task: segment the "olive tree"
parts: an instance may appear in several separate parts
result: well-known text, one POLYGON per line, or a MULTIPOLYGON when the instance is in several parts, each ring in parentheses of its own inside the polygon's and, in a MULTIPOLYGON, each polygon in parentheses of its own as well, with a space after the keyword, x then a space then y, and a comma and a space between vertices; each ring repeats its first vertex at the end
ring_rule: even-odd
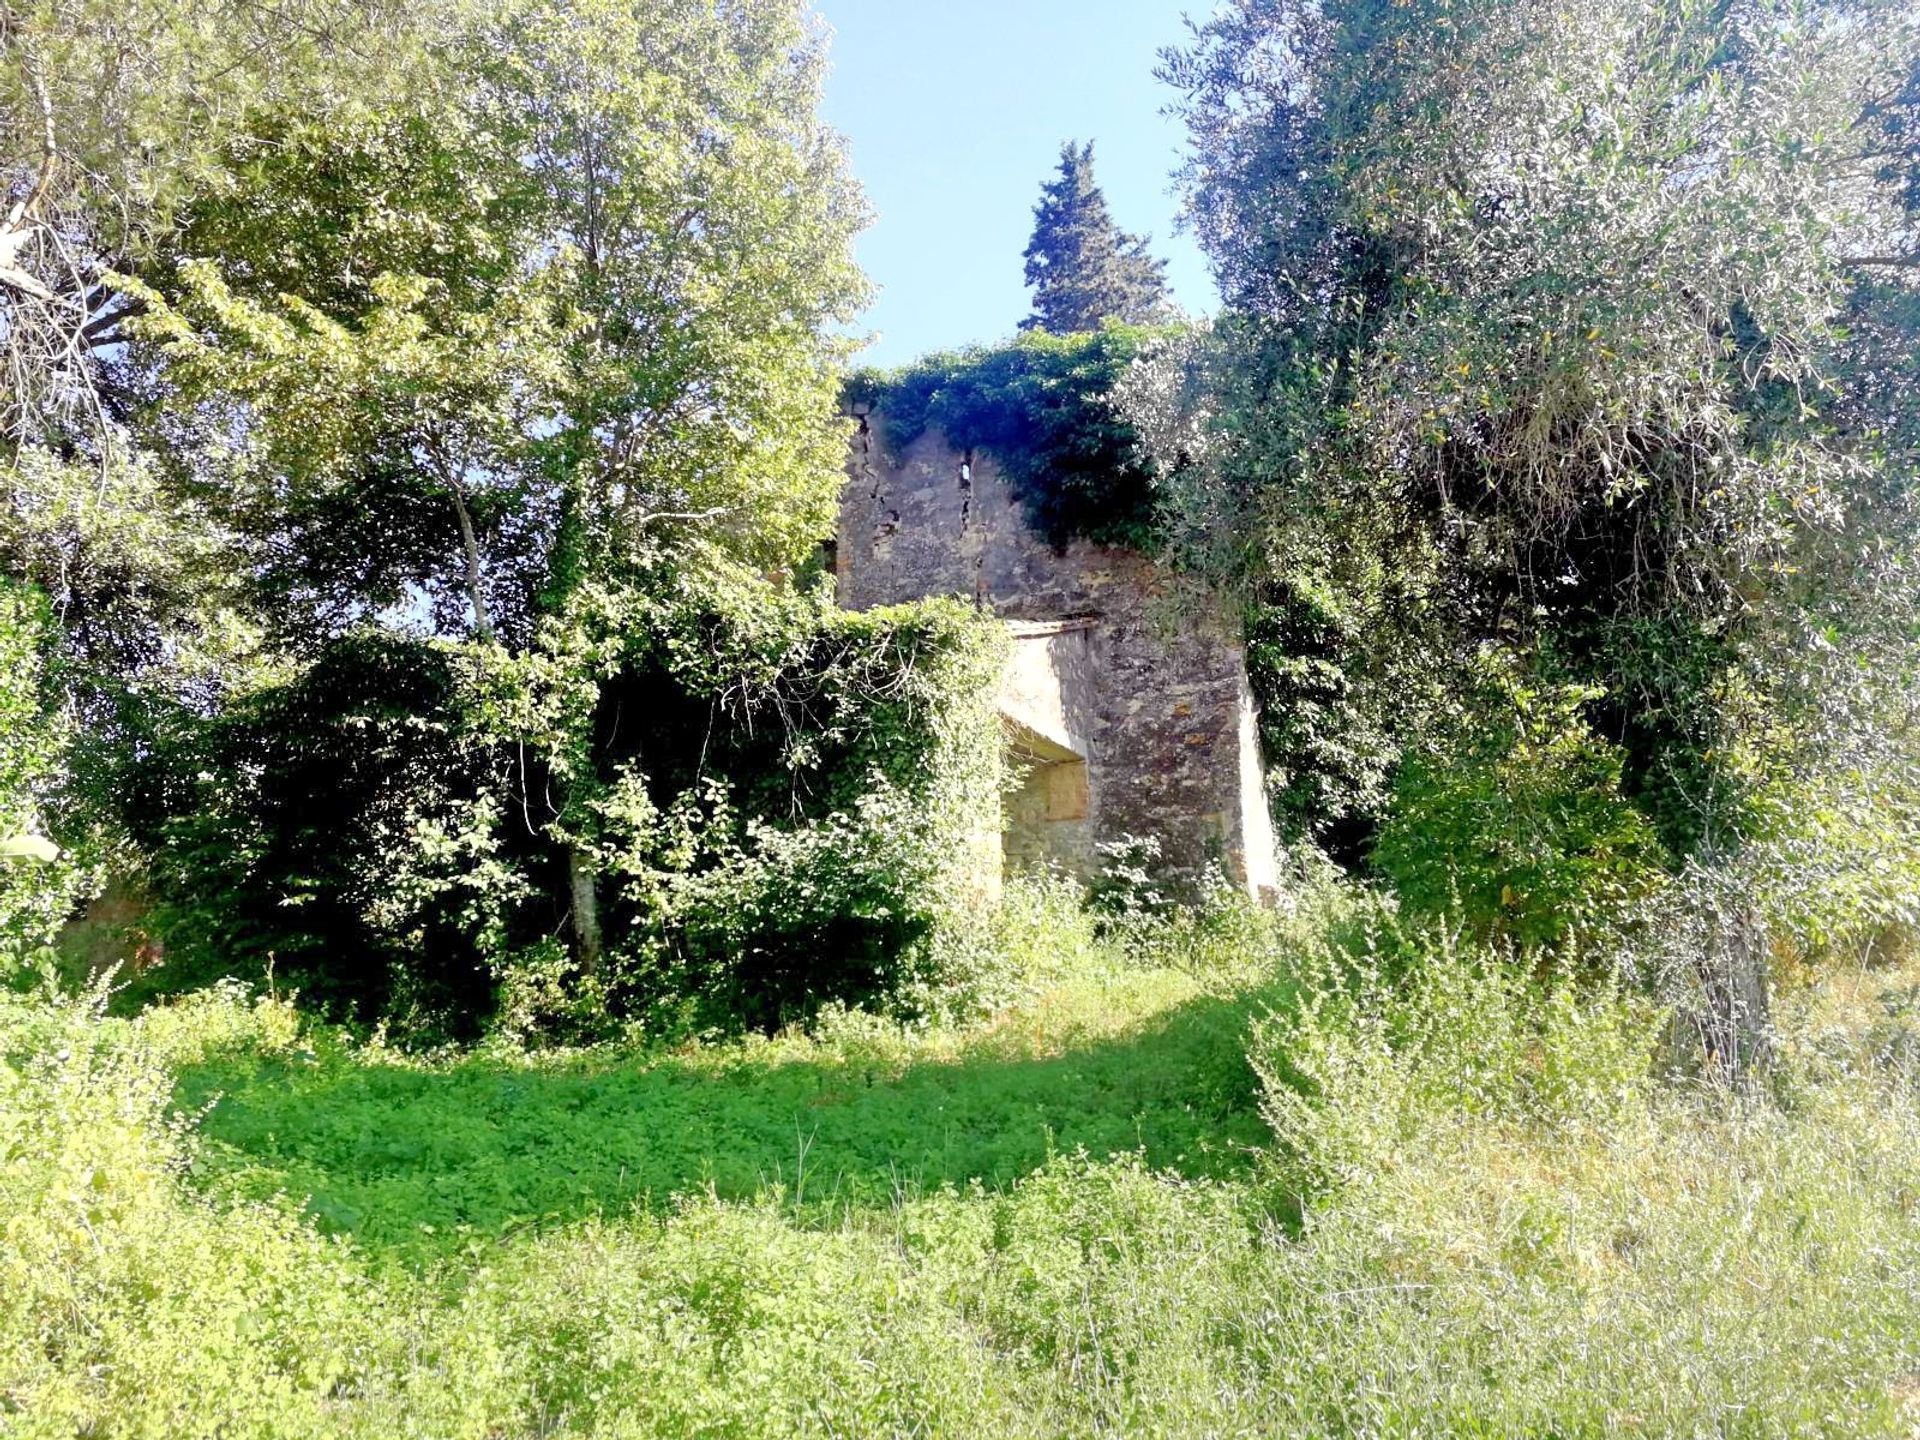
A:
MULTIPOLYGON (((1228 305, 1188 372, 1137 383, 1154 430, 1203 432, 1169 473, 1169 506, 1181 547, 1308 619, 1309 655, 1335 666, 1401 745, 1431 744, 1444 729, 1477 656, 1491 646, 1526 654, 1544 678, 1597 687, 1584 720, 1625 750, 1625 786, 1681 862, 1721 865, 1780 827, 1782 794, 1855 756, 1836 728, 1835 675, 1856 681, 1913 616, 1906 569, 1913 464, 1914 94, 1920 15, 1890 0, 1575 0, 1234 0, 1165 60, 1191 132, 1188 202, 1228 305)), ((1884 686, 1852 684, 1854 719, 1905 700, 1884 686)))

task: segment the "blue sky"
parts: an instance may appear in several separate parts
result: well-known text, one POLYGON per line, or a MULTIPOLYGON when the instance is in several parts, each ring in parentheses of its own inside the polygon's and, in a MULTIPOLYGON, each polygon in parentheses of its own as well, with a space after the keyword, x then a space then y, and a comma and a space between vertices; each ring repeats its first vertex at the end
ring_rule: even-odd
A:
POLYGON ((879 217, 858 244, 861 263, 882 289, 864 324, 880 334, 861 361, 894 366, 932 350, 1002 338, 1029 312, 1021 259, 1040 185, 1054 170, 1063 140, 1096 141, 1096 174, 1121 227, 1154 235, 1154 251, 1167 258, 1176 299, 1191 312, 1211 311, 1216 294, 1193 241, 1173 230, 1177 208, 1168 174, 1180 158, 1181 127, 1159 113, 1171 93, 1152 76, 1158 49, 1184 36, 1178 0, 816 0, 835 33, 825 115, 851 142, 854 169, 879 217))

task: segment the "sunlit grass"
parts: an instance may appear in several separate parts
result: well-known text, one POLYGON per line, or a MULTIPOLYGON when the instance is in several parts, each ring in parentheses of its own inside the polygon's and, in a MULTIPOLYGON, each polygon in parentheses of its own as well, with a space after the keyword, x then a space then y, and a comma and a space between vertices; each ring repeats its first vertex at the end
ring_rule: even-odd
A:
POLYGON ((436 1062, 350 1045, 332 1036, 266 1053, 224 1053, 181 1068, 175 1104, 200 1117, 197 1177, 203 1187, 265 1199, 282 1193, 302 1203, 323 1229, 353 1233, 364 1248, 420 1261, 525 1228, 670 1206, 688 1195, 747 1201, 774 1194, 811 1211, 891 1205, 947 1185, 1005 1187, 1060 1153, 1140 1153, 1150 1165, 1196 1176, 1246 1172, 1265 1134, 1257 1109, 1257 1081, 1243 1054, 1249 1017, 1264 1002, 1259 991, 1226 992, 1186 972, 1160 969, 1065 981, 974 1028, 921 1030, 856 1015, 828 1017, 815 1032, 662 1051, 609 1049, 557 1054, 478 1053, 436 1062))
POLYGON ((0 1013, 0 1433, 296 1436, 799 1435, 1910 1436, 1920 1419, 1920 1115, 1910 1062, 1920 971, 1885 964, 1834 973, 1782 1001, 1783 1076, 1765 1095, 1668 1080, 1597 1100, 1619 1077, 1622 1051, 1592 1024, 1543 1030, 1437 951, 1438 1043, 1368 1059, 1364 1028, 1302 1028, 1279 975, 1153 964, 1054 976, 1011 1010, 967 1027, 925 1030, 838 1016, 815 1033, 682 1049, 412 1059, 302 1029, 285 1007, 213 995, 127 1023, 30 1001, 0 1013), (1262 1130, 1253 1054, 1289 1034, 1322 1087, 1281 1143, 1262 1130), (1514 1091, 1487 1067, 1502 1054, 1532 1078, 1514 1091))

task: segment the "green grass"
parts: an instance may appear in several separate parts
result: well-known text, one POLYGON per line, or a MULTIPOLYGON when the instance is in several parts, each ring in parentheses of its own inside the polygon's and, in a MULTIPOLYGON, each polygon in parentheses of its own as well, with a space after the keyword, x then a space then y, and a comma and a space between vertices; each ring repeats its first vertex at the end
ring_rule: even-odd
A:
POLYGON ((216 993, 119 1021, 81 1003, 0 1001, 0 1436, 354 1437, 1221 1436, 1913 1436, 1920 1417, 1920 970, 1839 970, 1782 1002, 1784 1072, 1766 1097, 1645 1079, 1646 1014, 1606 997, 1565 997, 1439 946, 1418 979, 1352 1000, 1275 956, 1260 973, 1142 967, 1067 973, 987 1025, 913 1032, 843 1017, 814 1035, 683 1049, 412 1059, 305 1031, 287 1006, 216 993))
POLYGON ((315 1047, 270 1054, 234 1052, 180 1069, 176 1106, 199 1117, 198 1179, 263 1200, 279 1192, 301 1200, 323 1229, 351 1233, 367 1251, 422 1261, 526 1228, 668 1206, 690 1193, 740 1201, 773 1195, 808 1210, 884 1206, 948 1186, 1004 1188, 1060 1153, 1140 1153, 1149 1165, 1196 1178, 1244 1173, 1266 1137, 1245 1045, 1249 1022, 1274 997, 1258 987, 1221 995, 1184 973, 1164 970, 1069 983, 978 1031, 921 1034, 845 1021, 817 1040, 797 1036, 660 1053, 611 1050, 557 1055, 478 1054, 431 1064, 322 1037, 315 1047))

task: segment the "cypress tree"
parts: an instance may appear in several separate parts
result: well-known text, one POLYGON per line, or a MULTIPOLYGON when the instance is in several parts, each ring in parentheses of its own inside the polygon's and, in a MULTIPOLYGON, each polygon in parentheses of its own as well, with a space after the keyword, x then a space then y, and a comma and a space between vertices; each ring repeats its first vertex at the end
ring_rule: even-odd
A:
POLYGON ((1058 177, 1043 184, 1032 237, 1024 253, 1026 283, 1034 289, 1034 312, 1020 327, 1064 334, 1095 329, 1108 318, 1143 324, 1165 315, 1168 297, 1163 262, 1147 253, 1148 238, 1126 234, 1113 222, 1104 195, 1093 179, 1093 145, 1067 143, 1062 147, 1058 177))

